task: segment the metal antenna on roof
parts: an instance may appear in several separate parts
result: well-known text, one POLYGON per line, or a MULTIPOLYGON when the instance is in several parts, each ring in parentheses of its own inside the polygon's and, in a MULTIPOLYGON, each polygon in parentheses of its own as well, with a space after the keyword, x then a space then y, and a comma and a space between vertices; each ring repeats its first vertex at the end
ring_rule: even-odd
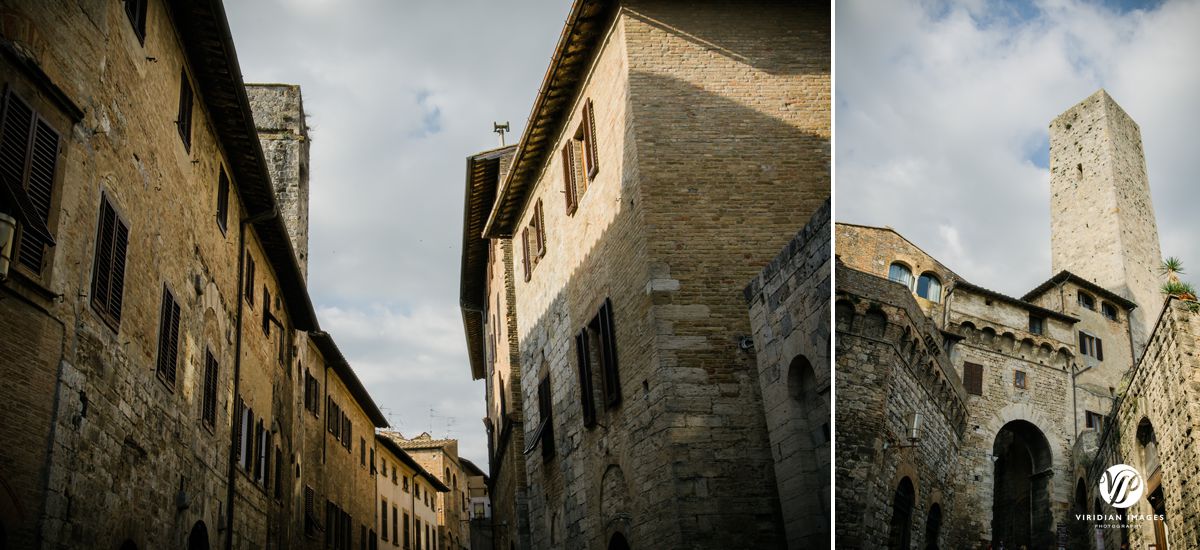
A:
POLYGON ((510 132, 510 125, 508 121, 502 124, 495 122, 493 124, 494 127, 493 132, 499 135, 500 146, 503 147, 505 146, 505 133, 510 132))

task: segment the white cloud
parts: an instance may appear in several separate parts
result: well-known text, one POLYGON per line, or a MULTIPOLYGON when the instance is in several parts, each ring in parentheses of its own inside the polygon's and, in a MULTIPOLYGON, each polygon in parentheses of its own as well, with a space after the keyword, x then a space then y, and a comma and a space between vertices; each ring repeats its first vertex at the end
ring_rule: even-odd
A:
POLYGON ((466 155, 495 146, 492 120, 512 120, 514 134, 519 136, 570 4, 553 0, 506 3, 477 0, 449 2, 398 2, 390 0, 239 0, 226 5, 245 81, 300 83, 312 130, 309 286, 323 329, 330 331, 378 403, 407 436, 432 428, 441 437, 448 431, 460 439, 460 453, 482 465, 487 464, 482 383, 471 380, 458 308, 458 278, 466 155))
POLYGON ((1194 100, 1200 69, 1189 54, 1200 49, 1200 0, 1168 2, 1149 11, 1124 12, 1093 2, 1050 0, 1020 4, 991 1, 962 4, 927 2, 875 2, 855 0, 837 3, 836 128, 836 172, 837 218, 851 222, 892 226, 975 283, 1018 296, 1049 276, 1049 175, 1044 165, 1048 143, 1047 125, 1052 118, 1103 86, 1141 126, 1164 254, 1175 254, 1200 266, 1200 223, 1186 205, 1195 200, 1194 125, 1200 118, 1200 104, 1194 100))

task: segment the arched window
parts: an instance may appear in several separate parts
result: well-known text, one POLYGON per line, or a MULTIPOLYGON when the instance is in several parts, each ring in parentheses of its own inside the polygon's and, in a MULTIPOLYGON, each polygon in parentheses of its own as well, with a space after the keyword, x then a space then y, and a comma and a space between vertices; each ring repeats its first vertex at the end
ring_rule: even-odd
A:
POLYGON ((934 503, 930 508, 926 522, 925 545, 926 550, 937 550, 939 546, 938 540, 940 536, 940 530, 942 523, 942 513, 939 503, 934 503))
POLYGON ((926 272, 918 278, 916 290, 918 296, 934 302, 940 302, 942 287, 940 280, 932 273, 926 272))
POLYGON ((896 261, 890 265, 888 278, 891 280, 902 284, 911 289, 912 287, 913 278, 912 271, 905 265, 896 261))
POLYGON ((1095 299, 1090 294, 1080 291, 1077 294, 1077 301, 1080 306, 1089 310, 1095 310, 1095 299))
POLYGON ((1141 448, 1143 472, 1144 478, 1149 478, 1159 468, 1159 459, 1158 455, 1156 434, 1151 422, 1147 418, 1143 418, 1139 423, 1136 432, 1136 438, 1141 448))
POLYGON ((889 541, 888 548, 894 550, 907 549, 911 548, 911 525, 915 494, 914 486, 909 478, 904 477, 894 492, 892 515, 889 530, 889 541))

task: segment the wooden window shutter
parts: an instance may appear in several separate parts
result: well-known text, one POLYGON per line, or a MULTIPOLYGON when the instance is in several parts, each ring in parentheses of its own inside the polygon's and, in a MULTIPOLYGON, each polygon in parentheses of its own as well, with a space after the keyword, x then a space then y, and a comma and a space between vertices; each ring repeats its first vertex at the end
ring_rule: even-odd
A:
POLYGON ((554 455, 553 417, 551 387, 549 374, 539 383, 538 390, 538 397, 539 419, 541 423, 541 427, 539 431, 539 435, 542 451, 542 456, 546 458, 554 455))
POLYGON ((190 151, 191 139, 191 131, 192 115, 194 95, 186 70, 181 70, 180 97, 177 118, 177 127, 182 141, 186 150, 190 151))
POLYGON ((583 115, 584 141, 583 145, 588 179, 594 178, 598 172, 598 149, 596 141, 596 132, 593 103, 590 98, 585 101, 583 115))
POLYGON ((537 252, 538 257, 544 257, 546 250, 546 230, 544 220, 544 213, 541 200, 540 199, 535 203, 534 220, 536 224, 537 252))
POLYGON ((239 396, 236 401, 235 409, 233 417, 234 447, 233 452, 239 462, 241 461, 242 451, 242 422, 245 406, 244 402, 239 396))
POLYGON ((262 454, 263 424, 260 418, 255 425, 254 436, 252 442, 252 447, 253 451, 251 457, 251 461, 253 465, 253 478, 257 480, 261 479, 262 471, 262 454))
POLYGON ((304 519, 305 533, 310 536, 315 534, 315 490, 310 486, 306 485, 304 489, 304 519))
POLYGON ((972 395, 982 395, 982 390, 983 368, 981 364, 969 363, 964 363, 963 385, 965 390, 972 395))
POLYGON ((618 405, 622 400, 615 339, 615 332, 612 315, 611 299, 606 299, 598 315, 598 327, 600 331, 600 359, 602 367, 606 406, 611 407, 618 405))
POLYGON ((227 232, 230 184, 227 174, 222 166, 219 174, 218 185, 216 221, 222 233, 227 232))
POLYGON ((524 280, 527 282, 531 280, 531 260, 529 242, 528 227, 522 230, 521 238, 523 253, 524 280))
POLYGON ((118 330, 122 313, 124 276, 128 238, 128 228, 120 218, 105 195, 102 200, 100 217, 98 223, 95 256, 94 260, 91 302, 99 314, 113 330, 118 330))
POLYGON ((1103 355, 1102 340, 1096 336, 1095 340, 1096 352, 1096 359, 1102 361, 1103 359, 1103 355))
POLYGON ((1087 337, 1084 333, 1080 332, 1079 335, 1079 350, 1081 355, 1089 354, 1087 343, 1087 337))
POLYGON ((160 316, 159 345, 157 368, 158 374, 170 387, 174 388, 176 380, 176 374, 178 354, 179 325, 180 309, 171 292, 164 283, 160 316))
POLYGON ((596 424, 596 413, 595 408, 589 345, 589 337, 587 329, 583 329, 575 337, 577 356, 579 384, 581 396, 581 403, 583 410, 583 420, 585 428, 593 428, 596 424))
POLYGON ((573 147, 572 140, 568 140, 562 150, 562 160, 564 171, 564 193, 566 204, 566 211, 568 215, 572 215, 576 212, 578 204, 577 188, 575 174, 573 155, 573 147))
POLYGON ((254 426, 253 422, 254 414, 252 408, 246 407, 243 414, 243 431, 242 436, 243 440, 242 459, 242 466, 245 471, 250 472, 254 454, 254 426))
POLYGON ((245 289, 244 290, 246 300, 252 307, 254 302, 255 274, 255 262, 248 248, 244 252, 246 259, 245 289))
POLYGON ((211 351, 206 348, 205 361, 204 392, 203 396, 202 419, 204 423, 210 427, 215 426, 217 387, 217 376, 218 364, 211 351))
POLYGON ((264 284, 263 291, 263 301, 262 324, 262 332, 269 337, 270 333, 271 305, 271 296, 268 289, 264 284))
MULTIPOLYGON (((0 177, 10 185, 19 187, 19 192, 24 191, 28 200, 29 215, 44 226, 48 226, 54 191, 57 162, 60 150, 60 135, 23 100, 10 89, 0 107, 3 117, 0 123, 0 177)), ((26 231, 23 226, 18 232, 13 250, 13 257, 18 263, 40 277, 45 267, 46 247, 54 245, 46 233, 39 231, 26 231)))
POLYGON ((147 0, 124 0, 124 8, 127 16, 140 43, 144 45, 147 7, 147 0))

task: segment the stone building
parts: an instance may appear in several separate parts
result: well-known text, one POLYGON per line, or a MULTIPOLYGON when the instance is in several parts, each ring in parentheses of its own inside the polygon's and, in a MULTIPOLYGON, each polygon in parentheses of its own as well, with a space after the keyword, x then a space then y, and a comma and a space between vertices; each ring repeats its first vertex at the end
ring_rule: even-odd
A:
POLYGON ((460 301, 473 380, 484 379, 486 410, 484 422, 488 438, 489 466, 489 492, 493 495, 492 538, 494 546, 501 549, 530 549, 527 493, 528 489, 525 466, 521 373, 515 309, 515 260, 512 239, 486 239, 482 237, 483 226, 494 202, 500 183, 506 175, 517 146, 509 146, 468 156, 460 292, 460 301))
POLYGON ((1194 340, 1187 306, 1162 307, 1159 246, 1138 127, 1103 89, 1057 117, 1050 125, 1053 277, 1018 298, 973 285, 891 229, 837 224, 836 304, 838 411, 837 484, 845 487, 867 478, 865 489, 837 494, 837 539, 861 548, 926 546, 957 547, 1118 547, 1123 542, 1166 544, 1155 530, 1178 533, 1186 547, 1196 536, 1188 526, 1197 513, 1186 484, 1195 476, 1189 434, 1163 422, 1197 404, 1178 384, 1197 365, 1187 354, 1194 340), (1148 485, 1147 498, 1126 513, 1102 503, 1097 483, 1105 469, 1122 462, 1136 467, 1148 485), (1106 521, 1096 515, 1148 514, 1170 507, 1166 522, 1106 521), (1170 430, 1172 453, 1158 452, 1157 438, 1170 430), (883 404, 887 422, 862 420, 883 404))
POLYGON ((379 467, 378 484, 379 510, 377 526, 380 548, 397 547, 407 550, 424 550, 436 548, 430 535, 425 535, 432 525, 436 530, 437 522, 436 501, 435 494, 449 492, 448 488, 419 464, 391 438, 381 434, 376 434, 379 467))
POLYGON ((376 507, 377 483, 375 428, 387 428, 388 423, 328 333, 314 331, 307 340, 309 344, 297 361, 299 384, 304 390, 299 406, 304 409, 298 414, 297 439, 302 452, 297 463, 302 509, 293 515, 296 530, 304 536, 295 536, 287 547, 319 548, 332 547, 352 548, 378 539, 376 507))
POLYGON ((466 474, 468 498, 468 516, 470 523, 471 546, 475 548, 492 549, 494 545, 492 536, 493 530, 492 521, 491 498, 489 492, 489 480, 487 475, 477 466, 472 462, 464 458, 460 458, 466 474))
POLYGON ((468 159, 463 269, 463 311, 474 378, 487 378, 496 545, 502 548, 716 548, 784 545, 781 509, 754 352, 738 345, 753 332, 741 292, 829 196, 829 5, 786 2, 680 4, 660 1, 605 2, 582 0, 574 2, 523 135, 515 148, 483 152, 468 159), (523 456, 524 483, 512 460, 517 448, 523 456), (524 443, 502 435, 511 421, 524 443))
MULTIPOLYGON (((222 5, 216 0, 47 3, 17 0, 0 5, 0 225, 15 219, 13 261, 0 271, 0 398, 5 404, 0 423, 0 546, 20 548, 289 548, 302 538, 305 516, 303 476, 323 469, 309 456, 308 433, 306 372, 331 375, 321 388, 341 401, 348 419, 364 433, 386 424, 327 336, 320 332, 304 279, 307 250, 307 142, 298 87, 276 85, 245 88, 222 5)), ((361 506, 352 541, 366 542, 360 527, 374 524, 374 484, 355 456, 357 469, 327 466, 323 477, 307 477, 325 493, 346 489, 361 506)))
POLYGON ((762 399, 788 548, 821 548, 830 546, 830 446, 833 428, 830 422, 830 355, 831 218, 830 203, 826 201, 809 222, 744 291, 748 303, 762 399))
POLYGON ((426 432, 408 440, 397 432, 386 432, 382 434, 394 442, 425 470, 438 479, 447 490, 426 494, 434 500, 436 515, 436 523, 432 525, 432 548, 439 550, 450 550, 469 549, 471 541, 468 508, 466 473, 458 456, 458 441, 453 439, 435 439, 426 432))

